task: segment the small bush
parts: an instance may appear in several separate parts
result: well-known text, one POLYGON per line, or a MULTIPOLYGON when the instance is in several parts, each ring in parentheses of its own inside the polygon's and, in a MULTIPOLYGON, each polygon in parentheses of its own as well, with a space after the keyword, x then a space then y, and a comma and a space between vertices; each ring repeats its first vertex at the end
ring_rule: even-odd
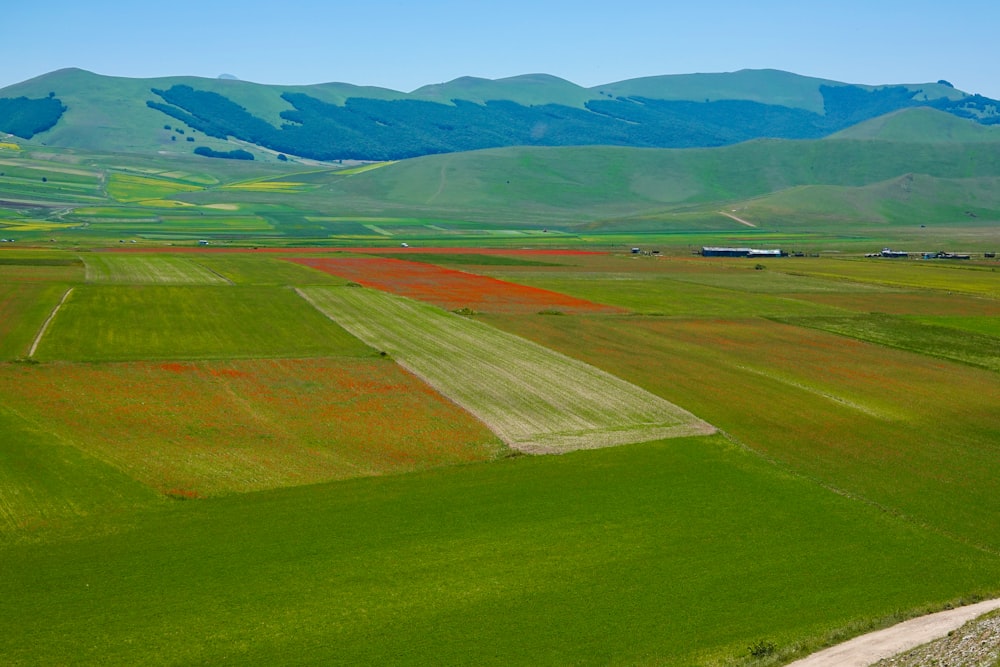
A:
POLYGON ((254 160, 253 154, 247 151, 240 149, 229 151, 217 151, 204 146, 199 146, 192 151, 198 155, 206 157, 226 159, 243 160, 254 160))
POLYGON ((762 658, 770 656, 776 651, 776 647, 775 643, 770 641, 761 639, 753 644, 748 648, 750 655, 754 658, 762 658))

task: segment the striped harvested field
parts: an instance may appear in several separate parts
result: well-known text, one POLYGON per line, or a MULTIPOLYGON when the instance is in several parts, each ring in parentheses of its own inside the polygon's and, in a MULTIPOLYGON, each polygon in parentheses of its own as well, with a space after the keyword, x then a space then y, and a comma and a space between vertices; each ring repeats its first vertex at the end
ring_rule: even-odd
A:
POLYGON ((163 255, 99 254, 89 254, 84 257, 86 268, 86 281, 92 283, 142 284, 230 284, 229 280, 189 258, 163 255))
POLYGON ((361 340, 394 356, 402 365, 481 420, 511 447, 530 453, 552 453, 611 446, 674 437, 713 433, 714 427, 660 397, 594 367, 479 322, 448 313, 436 307, 375 290, 346 287, 312 287, 298 289, 299 294, 361 340))

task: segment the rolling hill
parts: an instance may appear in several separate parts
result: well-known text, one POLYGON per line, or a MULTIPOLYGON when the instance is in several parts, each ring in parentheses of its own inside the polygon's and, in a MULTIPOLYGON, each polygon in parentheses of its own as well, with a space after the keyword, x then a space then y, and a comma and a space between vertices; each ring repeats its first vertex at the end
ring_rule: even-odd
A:
MULTIPOLYGON (((882 235, 886 245, 912 232, 950 234, 964 226, 995 240, 1000 211, 1000 152, 996 141, 947 141, 928 133, 924 142, 882 139, 873 129, 865 139, 757 140, 719 148, 655 149, 610 146, 510 147, 426 156, 347 169, 342 165, 303 165, 296 162, 203 159, 195 155, 125 155, 50 148, 25 141, 0 150, 0 237, 39 240, 60 237, 89 245, 130 236, 160 241, 209 239, 222 242, 341 245, 494 243, 566 244, 618 235, 628 243, 634 233, 692 240, 704 244, 737 242, 730 234, 818 234, 831 240, 882 235), (720 212, 747 220, 755 229, 720 212)), ((980 129, 970 120, 953 120, 980 129)), ((906 122, 903 113, 891 122, 906 122)))
POLYGON ((965 122, 966 120, 935 109, 921 107, 893 112, 861 123, 831 135, 830 139, 861 139, 920 143, 943 143, 948 142, 971 143, 986 143, 1000 141, 1000 126, 965 122))
POLYGON ((50 146, 129 153, 189 153, 199 147, 216 151, 248 148, 259 158, 275 159, 276 154, 322 160, 386 160, 500 147, 605 145, 656 148, 720 147, 759 138, 815 139, 827 136, 880 116, 911 107, 929 107, 987 125, 1000 122, 1000 102, 958 91, 946 83, 859 86, 771 70, 650 77, 585 88, 550 75, 534 74, 495 80, 466 77, 449 82, 425 86, 409 93, 337 83, 302 86, 263 85, 238 80, 185 77, 134 79, 101 76, 75 68, 53 72, 0 90, 0 130, 50 146))
MULTIPOLYGON (((960 219, 970 205, 993 210, 997 202, 987 194, 1000 179, 1000 151, 990 149, 991 144, 918 143, 833 139, 818 141, 759 140, 721 148, 672 150, 613 147, 513 147, 417 158, 346 176, 333 171, 313 176, 318 189, 300 195, 299 201, 317 208, 334 201, 340 214, 433 217, 498 224, 585 225, 619 224, 622 219, 688 211, 716 212, 722 204, 772 196, 788 197, 800 187, 836 188, 844 199, 867 191, 866 198, 889 195, 891 188, 881 184, 913 174, 921 175, 907 199, 916 207, 925 206, 934 196, 941 197, 936 206, 955 211, 960 219), (969 195, 979 192, 981 204, 970 203, 969 195), (924 183, 937 183, 927 195, 924 183)), ((851 217, 837 203, 820 200, 808 205, 804 196, 799 224, 834 219, 868 222, 871 216, 851 217)), ((184 199, 200 202, 217 195, 205 192, 182 195, 184 199)), ((266 196, 240 193, 241 201, 266 201, 266 196)))

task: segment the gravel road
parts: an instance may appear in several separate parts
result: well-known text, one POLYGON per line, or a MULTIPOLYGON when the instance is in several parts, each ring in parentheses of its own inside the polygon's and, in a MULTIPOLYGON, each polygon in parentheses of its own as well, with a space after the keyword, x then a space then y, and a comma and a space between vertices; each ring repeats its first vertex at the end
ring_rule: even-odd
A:
POLYGON ((888 628, 861 636, 818 652, 803 659, 790 663, 787 667, 868 667, 876 664, 882 667, 907 667, 921 665, 936 665, 951 667, 981 665, 994 666, 1000 641, 1000 615, 962 626, 1000 607, 1000 599, 994 599, 909 620, 888 628), (951 660, 933 653, 925 655, 912 650, 945 637, 948 650, 942 645, 925 647, 930 651, 950 652, 953 656, 951 660), (964 649, 952 646, 965 643, 964 649), (965 642, 960 641, 966 637, 970 639, 965 642))

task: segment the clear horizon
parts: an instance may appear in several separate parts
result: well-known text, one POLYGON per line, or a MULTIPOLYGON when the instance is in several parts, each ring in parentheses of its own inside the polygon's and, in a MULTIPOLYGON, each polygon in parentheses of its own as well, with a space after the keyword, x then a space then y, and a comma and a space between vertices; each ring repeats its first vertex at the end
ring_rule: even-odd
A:
POLYGON ((945 79, 961 90, 1000 99, 1000 80, 992 61, 979 53, 992 43, 996 24, 1000 24, 1000 8, 984 1, 959 0, 946 6, 925 0, 868 2, 847 0, 832 11, 785 0, 764 0, 752 6, 731 2, 675 8, 654 3, 626 0, 611 7, 567 2, 531 3, 521 0, 472 6, 448 0, 413 5, 396 1, 361 4, 304 0, 286 12, 257 0, 239 3, 177 1, 169 6, 126 5, 100 0, 85 4, 56 0, 46 4, 18 3, 5 11, 7 30, 0 48, 0 88, 70 66, 105 75, 144 78, 187 75, 214 78, 224 73, 257 83, 289 85, 340 82, 406 91, 467 76, 495 79, 534 73, 550 74, 586 87, 646 76, 775 68, 806 76, 860 84, 924 83, 945 79))

